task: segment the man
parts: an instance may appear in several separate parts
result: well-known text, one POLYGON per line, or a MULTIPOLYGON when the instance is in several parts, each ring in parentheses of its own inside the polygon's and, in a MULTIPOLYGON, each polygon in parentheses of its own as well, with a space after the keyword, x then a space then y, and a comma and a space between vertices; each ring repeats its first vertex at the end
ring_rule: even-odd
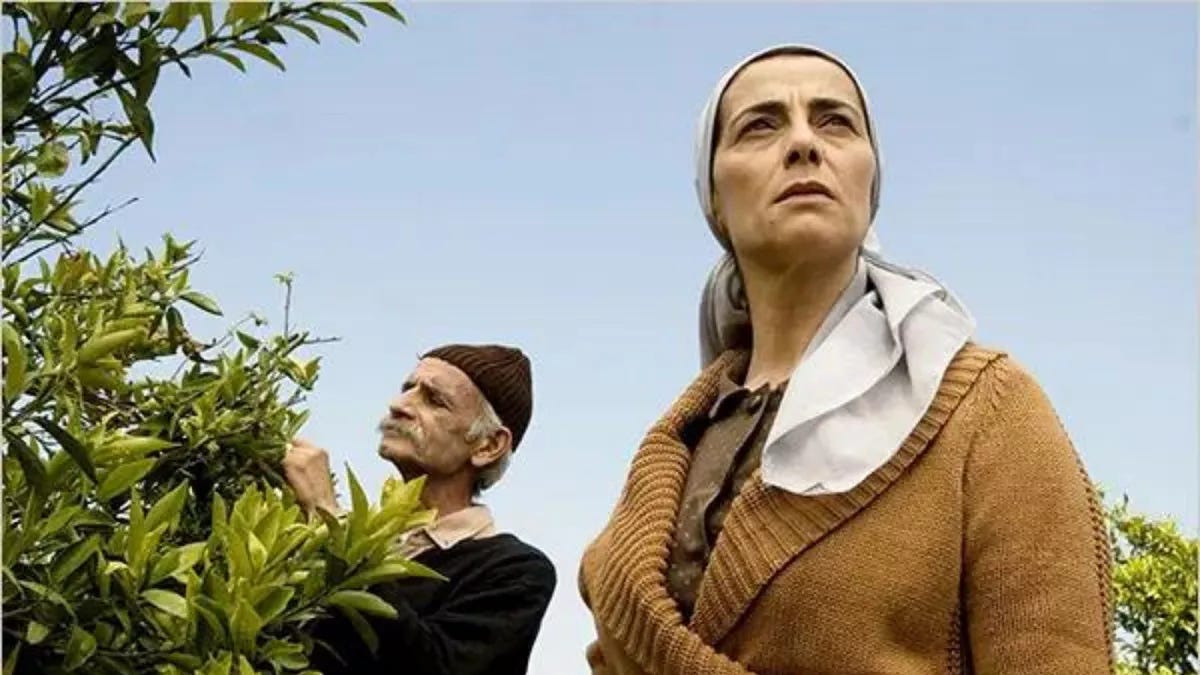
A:
MULTIPOLYGON (((344 663, 317 643, 311 664, 325 674, 405 673, 413 675, 525 674, 529 656, 556 583, 555 570, 544 554, 510 534, 497 534, 489 510, 474 499, 502 476, 529 423, 533 403, 529 360, 519 349, 496 345, 447 345, 424 354, 380 424, 382 435, 379 454, 394 465, 406 480, 425 475, 423 502, 439 514, 434 524, 409 534, 400 545, 407 556, 443 574, 448 580, 404 579, 371 589, 398 609, 398 620, 370 619, 379 639, 379 653, 372 655, 348 621, 339 618, 325 622, 314 636, 330 645, 344 663)), ((326 451, 297 439, 284 460, 285 474, 303 508, 339 512, 329 477, 329 461, 326 451)))

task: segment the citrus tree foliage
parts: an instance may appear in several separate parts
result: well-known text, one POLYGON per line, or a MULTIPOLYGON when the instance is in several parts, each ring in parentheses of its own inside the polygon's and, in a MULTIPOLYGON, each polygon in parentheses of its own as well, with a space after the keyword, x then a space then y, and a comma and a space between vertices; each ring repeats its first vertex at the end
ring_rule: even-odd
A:
POLYGON ((388 482, 378 503, 370 503, 351 473, 349 512, 309 519, 299 511, 279 472, 284 446, 304 421, 303 398, 317 380, 319 360, 301 355, 318 340, 285 324, 282 333, 271 333, 257 316, 234 324, 227 333, 205 341, 188 330, 197 313, 222 314, 218 303, 190 286, 189 273, 199 260, 193 244, 165 236, 161 247, 136 254, 122 245, 104 254, 80 245, 80 235, 122 207, 98 209, 85 216, 84 192, 128 147, 140 145, 152 158, 156 131, 151 102, 160 76, 190 77, 190 63, 215 58, 245 70, 247 56, 284 68, 278 53, 288 38, 340 34, 354 39, 368 9, 401 19, 393 6, 271 3, 137 3, 69 4, 4 2, 3 7, 3 464, 3 673, 235 673, 304 671, 312 648, 305 626, 329 612, 342 612, 361 628, 368 646, 376 640, 361 615, 391 615, 392 609, 365 589, 383 580, 434 573, 392 553, 392 539, 433 516, 419 505, 420 482, 388 482))
POLYGON ((1111 508, 1109 514, 1112 539, 1115 610, 1121 675, 1145 674, 1162 675, 1197 672, 1197 587, 1199 550, 1197 539, 1184 537, 1170 520, 1155 521, 1131 512, 1126 499, 1111 508))

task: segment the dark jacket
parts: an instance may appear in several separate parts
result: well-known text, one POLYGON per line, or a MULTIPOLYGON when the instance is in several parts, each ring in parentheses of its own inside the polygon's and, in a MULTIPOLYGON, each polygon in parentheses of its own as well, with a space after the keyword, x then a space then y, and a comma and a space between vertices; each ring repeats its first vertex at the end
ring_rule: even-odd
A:
POLYGON ((554 567, 544 554, 510 534, 499 535, 463 541, 448 549, 433 548, 418 555, 413 559, 448 577, 448 582, 414 577, 384 584, 370 589, 396 608, 400 616, 395 620, 367 617, 379 639, 379 652, 373 656, 349 620, 339 615, 320 624, 314 633, 317 643, 312 655, 312 666, 327 675, 401 673, 408 675, 525 675, 529 656, 557 581, 554 567), (342 663, 325 647, 330 647, 346 662, 342 663))

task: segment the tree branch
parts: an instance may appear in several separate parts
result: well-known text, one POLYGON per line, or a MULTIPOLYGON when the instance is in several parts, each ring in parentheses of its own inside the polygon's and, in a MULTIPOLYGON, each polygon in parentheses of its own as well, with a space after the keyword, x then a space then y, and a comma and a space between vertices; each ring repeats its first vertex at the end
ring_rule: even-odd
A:
POLYGON ((87 2, 86 3, 72 4, 61 26, 55 27, 51 30, 46 42, 33 67, 35 74, 35 82, 40 79, 49 70, 51 57, 58 48, 63 35, 67 30, 76 13, 85 7, 92 7, 87 2))
POLYGON ((83 188, 96 180, 102 172, 106 170, 118 156, 124 152, 138 137, 134 136, 127 139, 93 172, 86 178, 75 186, 65 199, 47 214, 19 231, 8 250, 4 251, 2 258, 6 260, 8 256, 21 246, 23 240, 44 223, 55 216, 79 194, 83 188))
MULTIPOLYGON (((159 62, 160 67, 183 61, 201 55, 207 51, 243 40, 244 34, 295 14, 304 13, 308 8, 285 6, 277 12, 264 18, 236 35, 221 36, 216 34, 210 36, 191 48, 159 62)), ((63 105, 35 117, 31 117, 22 124, 13 126, 14 132, 25 132, 36 128, 39 123, 57 116, 67 109, 87 102, 118 87, 136 80, 143 74, 147 64, 139 64, 139 69, 131 76, 111 81, 68 105, 63 105)), ((70 87, 83 81, 88 78, 82 78, 71 82, 39 100, 35 105, 42 105, 59 96, 70 87)), ((183 35, 181 31, 168 46, 169 48, 183 35)))
POLYGON ((57 244, 67 244, 71 237, 77 236, 103 219, 137 202, 138 198, 134 197, 115 207, 110 206, 105 208, 105 210, 79 226, 73 233, 56 237, 52 240, 26 254, 16 261, 19 265, 47 249, 57 244))

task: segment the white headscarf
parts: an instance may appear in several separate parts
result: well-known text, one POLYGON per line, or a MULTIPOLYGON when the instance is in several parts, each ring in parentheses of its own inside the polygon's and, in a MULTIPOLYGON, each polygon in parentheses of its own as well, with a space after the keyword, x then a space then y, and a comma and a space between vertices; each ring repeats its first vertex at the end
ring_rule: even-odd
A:
MULTIPOLYGON (((862 245, 855 280, 844 291, 792 373, 762 454, 762 479, 769 484, 799 494, 835 493, 850 490, 891 458, 928 409, 952 358, 973 334, 975 323, 965 307, 942 285, 926 273, 884 261, 873 223, 862 245)), ((711 271, 701 298, 700 331, 702 361, 705 366, 727 349, 741 346, 737 338, 749 334, 749 310, 727 233, 719 226, 712 204, 712 169, 717 112, 722 96, 733 78, 750 63, 779 54, 817 55, 841 67, 853 81, 862 100, 867 129, 876 160, 876 171, 871 193, 871 221, 878 209, 881 178, 880 152, 865 93, 853 71, 836 56, 807 45, 780 45, 752 54, 727 72, 720 80, 702 112, 695 144, 696 190, 711 231, 727 252, 711 271)))

